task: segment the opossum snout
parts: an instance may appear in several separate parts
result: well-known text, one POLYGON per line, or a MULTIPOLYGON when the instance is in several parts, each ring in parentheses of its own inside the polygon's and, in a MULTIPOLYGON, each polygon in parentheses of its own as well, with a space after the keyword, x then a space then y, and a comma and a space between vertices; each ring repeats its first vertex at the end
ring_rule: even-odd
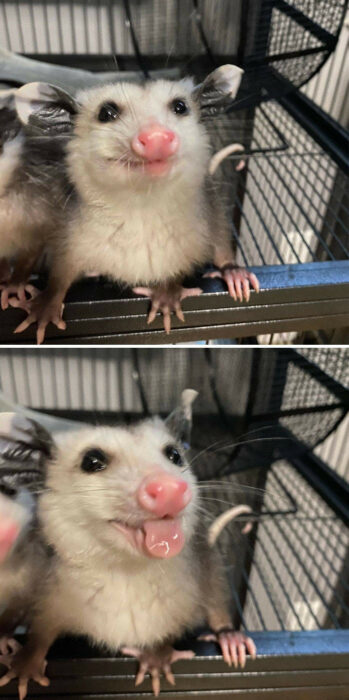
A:
POLYGON ((131 143, 133 151, 139 156, 149 161, 164 160, 168 158, 178 150, 179 144, 179 139, 177 135, 174 131, 167 129, 160 125, 156 124, 142 130, 133 138, 131 143))
POLYGON ((192 496, 189 486, 184 480, 176 478, 173 476, 164 472, 156 472, 144 478, 137 492, 137 497, 139 504, 144 509, 160 518, 167 516, 174 517, 184 509, 190 501, 192 496))

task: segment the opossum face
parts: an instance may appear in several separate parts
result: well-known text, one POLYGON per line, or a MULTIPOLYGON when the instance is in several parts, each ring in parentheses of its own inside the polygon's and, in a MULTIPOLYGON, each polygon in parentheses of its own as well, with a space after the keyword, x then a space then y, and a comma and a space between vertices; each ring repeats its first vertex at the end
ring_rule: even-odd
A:
POLYGON ((77 187, 89 191, 89 186, 97 184, 100 192, 108 190, 114 194, 122 185, 149 188, 150 183, 176 180, 198 186, 206 174, 209 157, 209 147, 208 136, 202 122, 202 116, 213 116, 223 105, 231 103, 237 92, 243 72, 239 67, 228 64, 218 68, 209 75, 201 85, 195 87, 191 79, 173 82, 164 80, 149 81, 142 85, 121 82, 81 92, 75 98, 54 86, 43 83, 28 83, 15 91, 15 104, 18 117, 32 132, 50 135, 70 134, 69 157, 70 172, 77 187))
POLYGON ((206 172, 209 154, 208 138, 205 130, 199 119, 199 108, 192 96, 193 86, 190 81, 173 82, 161 80, 138 85, 121 83, 87 91, 77 96, 81 106, 75 122, 74 134, 69 147, 71 168, 76 178, 88 169, 91 178, 100 182, 105 188, 133 184, 147 187, 156 179, 182 177, 192 180, 201 179, 206 172))
POLYGON ((47 484, 50 490, 43 498, 43 518, 48 522, 57 542, 81 533, 81 547, 87 533, 91 548, 97 546, 141 557, 170 558, 179 553, 192 533, 195 524, 196 482, 186 462, 183 449, 176 441, 160 419, 153 419, 128 428, 103 428, 87 429, 69 436, 58 448, 55 460, 49 465, 47 484))

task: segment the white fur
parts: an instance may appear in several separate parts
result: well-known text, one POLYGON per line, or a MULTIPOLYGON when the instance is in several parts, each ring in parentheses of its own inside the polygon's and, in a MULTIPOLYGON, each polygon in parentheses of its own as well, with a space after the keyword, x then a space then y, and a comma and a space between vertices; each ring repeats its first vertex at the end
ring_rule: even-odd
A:
POLYGON ((82 93, 77 97, 82 105, 69 147, 68 164, 70 172, 80 194, 82 202, 78 213, 70 225, 66 236, 67 256, 75 274, 94 270, 130 284, 158 282, 191 271, 195 263, 201 263, 208 259, 211 251, 210 234, 204 214, 203 183, 209 157, 208 137, 198 118, 197 107, 191 99, 191 87, 188 81, 179 82, 157 81, 143 87, 129 84, 107 86, 82 93), (132 158, 131 140, 139 131, 155 121, 176 132, 180 139, 180 145, 169 173, 158 178, 141 171, 135 171, 120 163, 119 158, 132 158), (114 101, 121 109, 121 116, 113 122, 100 123, 97 118, 100 106, 107 101, 114 101), (190 107, 190 115, 180 117, 172 112, 169 106, 174 97, 185 97, 190 107))
POLYGON ((170 462, 163 454, 163 448, 173 440, 160 420, 152 420, 131 428, 104 428, 90 429, 63 439, 55 461, 48 469, 48 491, 40 499, 40 515, 46 536, 54 546, 60 558, 55 579, 50 581, 46 600, 43 604, 42 619, 44 624, 58 630, 85 634, 98 643, 105 643, 115 650, 123 645, 152 645, 180 632, 187 626, 202 620, 199 586, 188 544, 196 521, 195 507, 196 497, 195 480, 189 469, 183 470, 170 462), (151 559, 135 550, 108 521, 117 518, 135 526, 143 522, 146 515, 137 503, 136 492, 144 476, 161 469, 188 481, 193 493, 193 499, 182 514, 182 526, 188 542, 178 556, 168 560, 151 559), (106 470, 91 474, 84 473, 80 467, 82 454, 91 447, 99 447, 111 458, 106 470))
POLYGON ((23 136, 19 133, 15 138, 9 141, 5 142, 0 158, 0 198, 4 195, 12 177, 20 161, 20 156, 23 143, 23 136))

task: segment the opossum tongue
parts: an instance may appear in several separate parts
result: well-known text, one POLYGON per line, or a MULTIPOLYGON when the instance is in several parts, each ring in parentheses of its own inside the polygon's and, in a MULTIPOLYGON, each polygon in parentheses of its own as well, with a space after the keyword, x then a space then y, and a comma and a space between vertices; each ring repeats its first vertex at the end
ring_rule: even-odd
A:
POLYGON ((171 518, 172 519, 164 519, 147 521, 142 525, 145 533, 144 550, 148 556, 160 558, 169 558, 178 554, 183 548, 185 540, 180 520, 171 518))

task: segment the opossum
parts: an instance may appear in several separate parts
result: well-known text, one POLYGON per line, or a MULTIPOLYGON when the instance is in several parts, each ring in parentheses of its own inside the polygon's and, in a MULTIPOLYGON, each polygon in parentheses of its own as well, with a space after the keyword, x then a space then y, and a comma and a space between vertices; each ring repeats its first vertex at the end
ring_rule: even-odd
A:
POLYGON ((210 74, 201 86, 195 87, 190 79, 172 82, 164 80, 148 81, 141 85, 122 83, 84 91, 74 98, 55 87, 40 83, 23 86, 16 93, 17 112, 22 122, 40 132, 53 133, 63 125, 70 124, 71 135, 67 148, 67 164, 70 177, 78 195, 66 213, 67 224, 57 238, 47 290, 30 304, 28 317, 14 332, 20 332, 38 321, 37 340, 42 343, 49 321, 63 330, 62 303, 71 283, 92 271, 131 286, 136 294, 151 297, 151 307, 147 323, 153 321, 158 311, 163 313, 165 331, 170 332, 172 311, 184 322, 181 299, 201 294, 201 288, 183 288, 182 281, 198 267, 212 260, 216 267, 215 276, 220 275, 226 282, 233 299, 250 299, 249 283, 258 292, 258 282, 254 274, 235 265, 235 254, 232 247, 230 226, 218 194, 208 173, 210 157, 209 139, 202 117, 209 115, 236 95, 243 70, 226 64, 210 74))
POLYGON ((35 296, 35 288, 27 283, 31 273, 45 250, 49 247, 51 238, 62 228, 65 215, 65 203, 71 191, 64 165, 64 158, 66 138, 61 134, 53 139, 49 136, 33 134, 31 130, 23 126, 18 118, 16 110, 16 89, 0 91, 0 276, 1 306, 3 310, 9 306, 9 297, 17 295, 20 301, 25 302, 27 292, 31 297, 35 296))
POLYGON ((207 532, 199 512, 199 489, 186 456, 191 422, 191 406, 197 392, 186 390, 182 395, 180 406, 164 421, 156 416, 125 427, 91 427, 57 437, 47 464, 45 488, 38 500, 38 522, 45 541, 53 553, 50 565, 33 606, 27 644, 14 655, 2 656, 0 661, 10 669, 0 680, 0 687, 18 676, 21 700, 26 696, 28 680, 33 678, 45 686, 49 682, 45 674, 45 657, 52 643, 61 634, 83 634, 96 644, 137 657, 140 665, 135 684, 141 683, 147 671, 151 674, 154 693, 159 694, 161 671, 170 683, 175 683, 170 664, 180 658, 192 658, 194 652, 174 650, 172 644, 185 631, 207 621, 227 663, 244 666, 247 652, 255 656, 255 645, 249 637, 233 630, 229 607, 229 594, 218 552, 209 546, 207 532))
POLYGON ((28 624, 36 595, 49 566, 50 553, 37 527, 35 511, 37 491, 42 487, 44 480, 44 462, 47 456, 51 440, 46 432, 37 423, 22 416, 1 412, 0 417, 0 652, 5 655, 15 653, 20 647, 13 634, 18 624, 28 624))

